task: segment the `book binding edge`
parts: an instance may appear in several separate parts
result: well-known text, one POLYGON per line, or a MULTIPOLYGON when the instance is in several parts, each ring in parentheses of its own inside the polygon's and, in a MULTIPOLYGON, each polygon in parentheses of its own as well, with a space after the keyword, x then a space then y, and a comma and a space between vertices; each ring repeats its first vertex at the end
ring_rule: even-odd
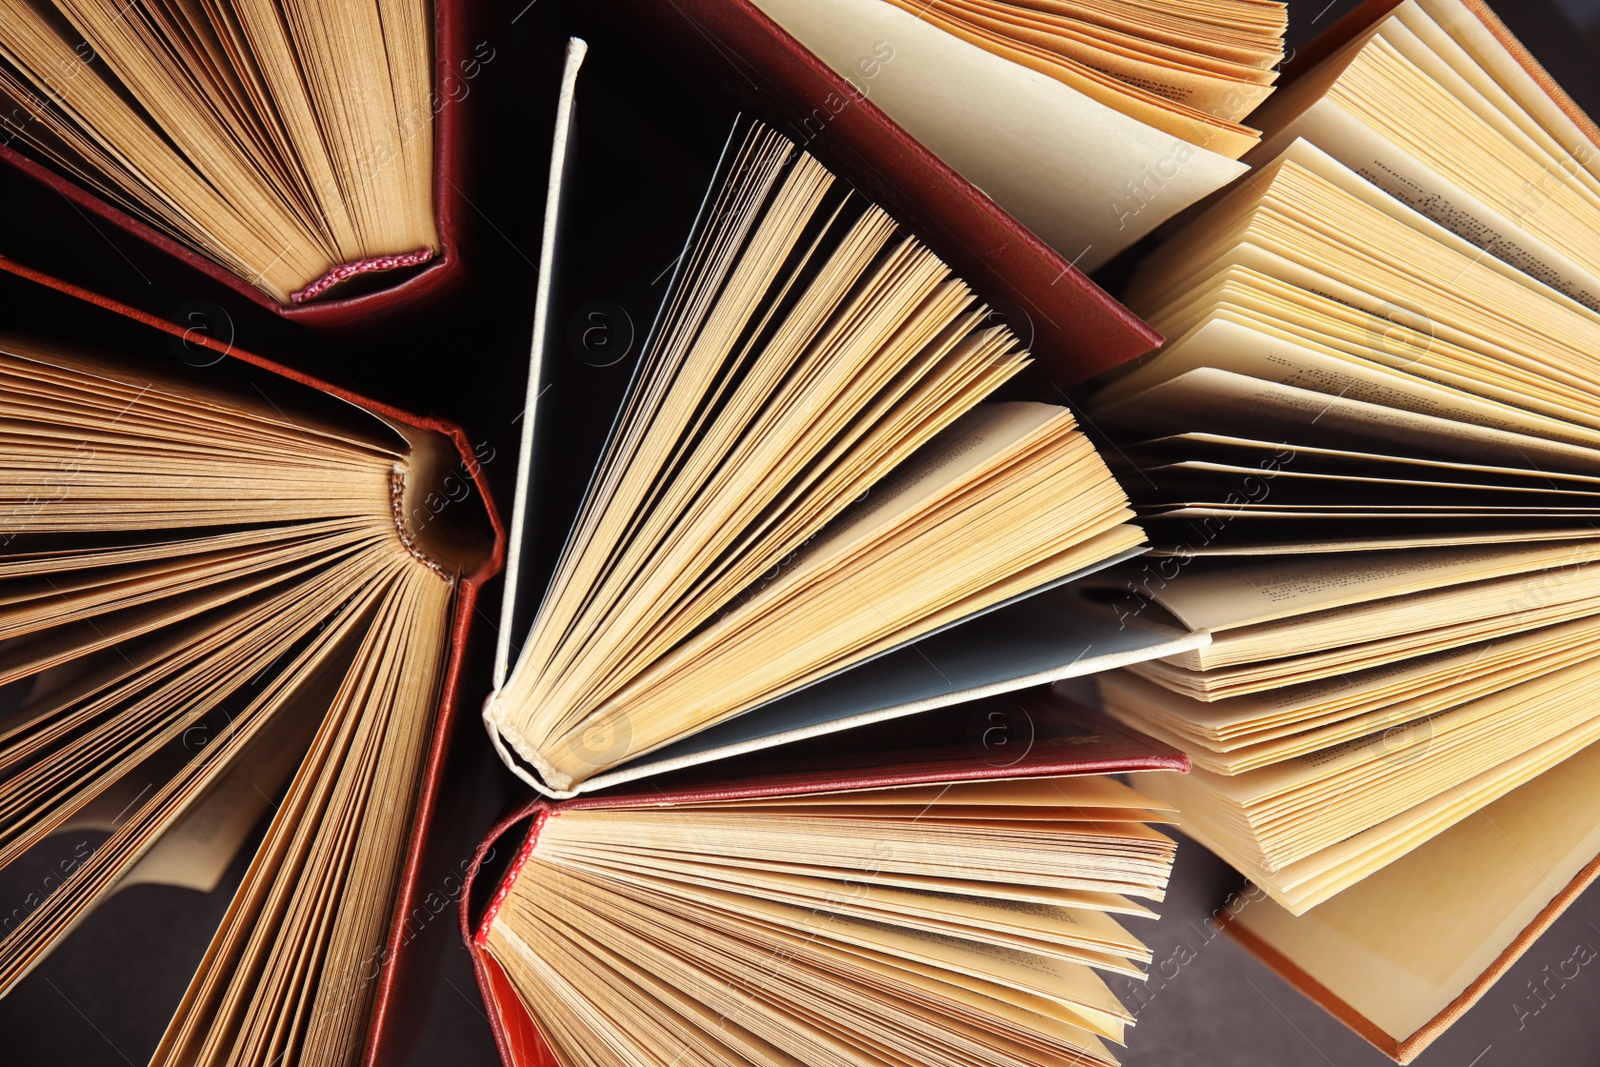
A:
POLYGON ((1231 912, 1223 918, 1220 926, 1244 948, 1297 991, 1315 1003, 1397 1063, 1409 1064, 1463 1014, 1470 1010, 1593 881, 1600 877, 1600 856, 1594 858, 1548 902, 1478 977, 1422 1027, 1401 1040, 1389 1035, 1260 936, 1239 924, 1231 912))
POLYGON ((387 271, 422 265, 432 260, 436 253, 435 249, 428 247, 413 252, 373 256, 332 267, 319 278, 302 288, 290 294, 291 305, 300 305, 315 299, 343 281, 363 274, 387 271))

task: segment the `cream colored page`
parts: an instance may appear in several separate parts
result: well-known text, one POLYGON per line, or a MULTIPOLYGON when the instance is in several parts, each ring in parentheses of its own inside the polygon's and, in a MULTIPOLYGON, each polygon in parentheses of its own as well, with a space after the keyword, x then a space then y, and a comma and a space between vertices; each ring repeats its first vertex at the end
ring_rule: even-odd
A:
POLYGON ((1421 1028, 1477 978, 1575 875, 1600 852, 1600 745, 1593 745, 1455 826, 1405 857, 1296 919, 1272 901, 1255 902, 1239 913, 1238 920, 1389 1035, 1401 1040, 1421 1028))
MULTIPOLYGON (((1600 643, 1589 637, 1571 647, 1559 647, 1556 653, 1532 647, 1528 641, 1506 641, 1514 650, 1528 652, 1528 660, 1507 656, 1508 667, 1489 662, 1480 676, 1463 676, 1463 671, 1480 667, 1473 659, 1486 656, 1481 645, 1425 671, 1406 672, 1397 684, 1412 683, 1411 689, 1398 693, 1400 700, 1385 704, 1396 696, 1392 689, 1364 704, 1353 716, 1343 711, 1328 712, 1299 722, 1286 721, 1247 737, 1248 744, 1235 749, 1228 758, 1196 760, 1217 773, 1237 774, 1358 739, 1381 730, 1384 753, 1418 750, 1431 742, 1432 728, 1418 717, 1504 688, 1533 681, 1546 672, 1560 670, 1600 653, 1600 643)), ((1217 702, 1226 705, 1235 700, 1217 702)))
POLYGON ((863 504, 854 513, 847 511, 803 551, 799 562, 793 564, 789 573, 790 583, 805 571, 808 558, 828 563, 841 550, 865 538, 881 536, 964 481, 1064 415, 1062 407, 1032 402, 981 404, 955 422, 927 447, 933 450, 911 460, 869 491, 863 504))
POLYGON ((992 898, 979 900, 956 894, 930 894, 898 888, 812 880, 777 874, 762 878, 747 870, 738 877, 821 899, 830 909, 852 904, 885 914, 884 922, 896 915, 929 915, 951 920, 948 932, 959 935, 958 925, 1021 933, 1031 939, 1084 946, 1130 958, 1150 958, 1145 946, 1103 912, 992 898), (817 893, 817 885, 832 886, 831 897, 817 893))
POLYGON ((1117 396, 1134 394, 1141 388, 1197 368, 1210 367, 1302 389, 1504 431, 1541 436, 1593 447, 1600 444, 1600 432, 1586 431, 1572 424, 1431 382, 1407 372, 1299 344, 1220 313, 1173 343, 1160 355, 1118 383, 1117 396))
POLYGON ((1104 699, 1130 706, 1139 716, 1153 715, 1214 752, 1247 754, 1270 763, 1368 733, 1377 726, 1408 721, 1420 712, 1456 702, 1461 693, 1476 694, 1529 678, 1599 652, 1600 630, 1592 616, 1580 620, 1485 644, 1467 645, 1432 654, 1386 662, 1373 668, 1290 687, 1277 688, 1210 702, 1184 697, 1131 673, 1115 672, 1096 678, 1104 699), (1339 735, 1322 728, 1335 725, 1339 735))
MULTIPOLYGON (((1413 197, 1398 197, 1386 191, 1329 152, 1326 147, 1301 138, 1294 138, 1276 158, 1289 160, 1341 190, 1414 229, 1423 235, 1473 259, 1476 267, 1490 270, 1535 290, 1543 297, 1559 299, 1558 293, 1573 301, 1573 305, 1587 309, 1583 313, 1592 318, 1596 313, 1596 302, 1587 298, 1581 299, 1571 289, 1575 282, 1564 287, 1554 286, 1547 271, 1530 271, 1499 258, 1479 256, 1480 247, 1409 202, 1413 197)), ((1559 258, 1560 254, 1549 248, 1549 255, 1559 258)), ((1582 269, 1573 265, 1570 270, 1581 273, 1582 269)))
MULTIPOLYGON (((1104 912, 987 897, 947 893, 931 894, 893 887, 860 883, 846 877, 819 878, 780 872, 763 873, 744 867, 720 867, 704 863, 666 867, 664 877, 661 867, 636 861, 618 865, 631 876, 640 879, 644 891, 694 895, 692 886, 756 897, 794 906, 817 906, 832 912, 970 939, 969 928, 985 932, 984 944, 996 933, 1047 944, 1070 947, 1120 958, 1078 957, 1093 966, 1141 975, 1126 960, 1151 958, 1147 949, 1104 912), (665 888, 651 886, 651 878, 661 878, 672 885, 665 888)), ((566 858, 567 864, 603 872, 607 865, 605 857, 575 856, 566 858)))
POLYGON ((755 921, 808 933, 814 938, 872 952, 880 952, 892 958, 996 983, 1024 994, 1046 998, 1081 1014, 1089 1025, 1114 1040, 1121 1040, 1121 1026, 1131 1018, 1094 970, 1083 965, 911 929, 874 924, 834 913, 820 913, 774 902, 706 890, 702 894, 722 908, 755 921))
POLYGON ((1402 797, 1413 806, 1493 768, 1506 757, 1509 736, 1523 749, 1566 735, 1596 717, 1587 702, 1600 692, 1593 662, 1567 665, 1553 672, 1455 705, 1437 713, 1233 777, 1194 770, 1195 782, 1222 799, 1262 818, 1260 836, 1269 853, 1283 864, 1339 842, 1328 839, 1323 826, 1296 820, 1292 825, 1277 825, 1276 817, 1308 814, 1311 804, 1338 796, 1338 807, 1318 822, 1332 821, 1358 832, 1372 820, 1352 817, 1353 811, 1404 810, 1394 807, 1402 797), (1312 848, 1299 847, 1312 840, 1319 842, 1312 848))
MULTIPOLYGON (((835 997, 861 983, 935 1004, 953 1000, 981 1017, 993 1016, 1066 1038, 1073 1047, 1104 1051, 1083 1026, 1120 1041, 1127 1015, 1092 969, 1064 962, 1050 969, 1065 979, 1042 995, 1027 992, 1014 983, 985 976, 990 967, 981 962, 976 968, 954 969, 938 950, 904 953, 905 946, 944 945, 953 956, 961 957, 962 949, 948 947, 950 939, 929 935, 918 936, 824 912, 704 890, 686 897, 653 894, 647 901, 629 900, 583 876, 548 867, 529 883, 548 886, 569 902, 592 890, 590 906, 598 912, 591 920, 582 909, 558 912, 563 919, 582 925, 596 924, 611 932, 619 920, 630 929, 636 920, 647 919, 660 930, 666 948, 695 970, 698 948, 685 953, 684 937, 724 954, 736 969, 774 956, 794 960, 806 974, 832 979, 835 997), (1071 1001, 1070 990, 1082 983, 1087 1003, 1071 1001), (1103 1012, 1092 1006, 1103 1001, 1114 1011, 1103 1012)), ((516 912, 518 902, 515 890, 503 915, 516 912)), ((982 962, 989 953, 969 953, 982 962)), ((1013 965, 1012 969, 1027 974, 1030 970, 1013 965)))
MULTIPOLYGON (((1080 909, 1150 918, 1157 914, 1143 905, 1118 894, 1030 885, 1021 885, 887 871, 850 869, 847 876, 853 884, 890 886, 939 895, 952 895, 1080 909)), ((709 867, 743 871, 771 872, 817 879, 839 879, 842 868, 798 862, 789 863, 745 857, 738 858, 736 867, 725 867, 720 863, 693 861, 685 862, 678 853, 639 847, 595 846, 581 844, 567 847, 574 860, 628 867, 651 867, 680 871, 709 867)), ((552 849, 550 855, 564 855, 552 849)))
POLYGON ((1149 437, 1203 430, 1219 433, 1251 434, 1259 438, 1283 440, 1278 434, 1292 434, 1300 440, 1313 435, 1329 447, 1357 447, 1362 451, 1502 465, 1525 470, 1547 468, 1563 471, 1593 471, 1600 460, 1599 450, 1294 387, 1210 367, 1191 370, 1127 399, 1093 409, 1093 418, 1102 425, 1120 426, 1149 437))
POLYGON ((1398 7, 1393 18, 1385 25, 1383 36, 1408 60, 1420 67, 1530 159, 1545 168, 1559 168, 1565 172, 1568 186, 1591 202, 1600 205, 1600 179, 1577 164, 1570 149, 1554 137, 1465 50, 1413 1, 1398 7))
POLYGON ((1257 841, 1232 822, 1211 793, 1187 776, 1167 776, 1156 789, 1185 810, 1185 830, 1246 874, 1293 914, 1301 915, 1397 861, 1466 818, 1600 740, 1600 718, 1594 718, 1496 766, 1341 841, 1271 870, 1264 867, 1257 841))
POLYGON ((1056 932, 1067 931, 1072 939, 1117 946, 1125 956, 1150 960, 1146 946, 1108 916, 1114 913, 1150 917, 1153 913, 1118 895, 946 878, 940 879, 895 878, 878 871, 757 861, 744 858, 726 864, 677 852, 655 853, 650 849, 565 843, 548 850, 551 861, 588 869, 609 869, 637 877, 733 885, 733 892, 758 895, 775 886, 834 903, 860 901, 890 911, 884 900, 909 901, 909 911, 924 914, 974 915, 995 908, 1008 925, 1031 926, 1032 920, 1016 919, 1020 915, 1065 918, 1066 926, 1055 924, 1056 932))
MULTIPOLYGON (((1250 158, 1255 161, 1268 161, 1295 138, 1307 140, 1397 200, 1478 247, 1491 247, 1495 256, 1591 309, 1600 309, 1600 278, 1505 215, 1328 99, 1322 99, 1262 145, 1250 158)), ((1538 191, 1532 191, 1527 205, 1530 212, 1538 209, 1538 191)))
MULTIPOLYGON (((1593 718, 1463 783, 1351 837, 1300 860, 1290 862, 1269 877, 1275 881, 1274 897, 1295 913, 1302 914, 1408 854, 1476 812, 1600 740, 1600 718, 1593 718)), ((1265 872, 1251 869, 1251 877, 1259 879, 1265 872)))
POLYGON ((937 155, 1080 268, 1090 272, 1173 215, 1248 170, 1244 164, 1151 128, 1053 79, 972 45, 882 0, 761 0, 756 4, 937 155))
POLYGON ((1600 153, 1589 139, 1548 93, 1506 50, 1504 46, 1471 10, 1459 0, 1417 0, 1417 5, 1471 55, 1524 110, 1593 175, 1600 175, 1600 153))
POLYGON ((1376 668, 1400 658, 1419 656, 1586 618, 1600 612, 1600 597, 1583 595, 1593 589, 1589 581, 1556 587, 1557 597, 1542 604, 1545 574, 1527 574, 1366 603, 1357 603, 1258 627, 1246 627, 1224 633, 1199 657, 1173 657, 1167 661, 1134 664, 1129 669, 1201 699, 1215 700, 1328 679, 1345 672, 1376 668), (1415 619, 1436 617, 1443 621, 1418 629, 1415 619), (1278 660, 1286 644, 1293 659, 1278 660))
POLYGON ((1367 552, 1355 557, 1251 560, 1203 569, 1191 568, 1153 594, 1162 606, 1195 629, 1224 630, 1392 596, 1397 596, 1477 580, 1562 565, 1577 567, 1594 558, 1594 550, 1587 546, 1489 546, 1481 547, 1367 552))

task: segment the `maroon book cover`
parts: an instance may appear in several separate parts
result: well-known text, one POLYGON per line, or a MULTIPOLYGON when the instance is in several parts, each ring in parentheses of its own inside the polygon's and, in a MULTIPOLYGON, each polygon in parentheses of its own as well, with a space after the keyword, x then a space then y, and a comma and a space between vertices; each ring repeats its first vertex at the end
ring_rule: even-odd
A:
POLYGON ((674 58, 674 65, 717 81, 730 96, 785 133, 923 239, 986 300, 1013 314, 1023 312, 1028 322, 1015 324, 1052 385, 1066 387, 1146 353, 1163 342, 1159 335, 907 133, 859 91, 747 0, 617 0, 595 5, 594 20, 620 24, 674 58))

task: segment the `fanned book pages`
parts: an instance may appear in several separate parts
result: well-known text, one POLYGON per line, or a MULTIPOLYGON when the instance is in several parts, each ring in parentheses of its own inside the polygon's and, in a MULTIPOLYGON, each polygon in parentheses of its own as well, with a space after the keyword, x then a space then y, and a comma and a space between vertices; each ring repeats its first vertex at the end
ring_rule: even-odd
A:
POLYGON ((1111 1064, 1133 1018, 1107 984, 1141 982, 1152 954, 1135 933, 1165 894, 1173 842, 1151 825, 1171 822, 1171 812, 1140 790, 1156 774, 1134 774, 1132 787, 1094 772, 1182 766, 1137 740, 1097 726, 1079 709, 1042 691, 1013 701, 949 708, 927 715, 914 739, 887 723, 867 730, 853 759, 816 743, 719 764, 709 775, 665 777, 644 791, 530 806, 493 833, 479 852, 480 862, 514 826, 532 823, 479 920, 464 914, 487 1008, 507 1067, 541 1064, 878 1065, 901 1064, 1030 1067, 1038 1063, 1111 1064), (1028 722, 1032 745, 1004 758, 971 727, 1000 713, 1013 731, 1028 722))
POLYGON ((445 253, 435 202, 436 121, 447 122, 435 92, 435 48, 452 44, 429 0, 226 0, 216 3, 125 3, 118 0, 23 0, 8 4, 0 28, 0 99, 8 116, 0 130, 26 166, 39 164, 68 181, 54 184, 78 198, 85 192, 118 215, 221 267, 243 288, 281 309, 346 295, 357 276, 378 275, 366 285, 393 285, 389 272, 422 266, 445 253))
MULTIPOLYGON (((1228 929, 1275 970, 1396 1060, 1408 1063, 1498 980, 1600 872, 1600 748, 1594 745, 1507 794, 1359 884, 1298 918, 1269 899, 1253 903, 1233 916, 1228 929)), ((1540 983, 1499 990, 1520 1028, 1531 1025, 1551 993, 1540 983)), ((1589 959, 1587 951, 1556 942, 1559 958, 1589 959)))
POLYGON ((71 828, 109 835, 10 911, 0 948, 0 994, 11 990, 98 905, 123 885, 155 881, 212 890, 252 834, 259 843, 152 1061, 158 1065, 349 1064, 378 1042, 370 1019, 379 987, 390 988, 422 832, 426 776, 439 758, 461 638, 458 626, 496 552, 467 493, 446 513, 431 505, 441 477, 468 479, 460 465, 473 462, 444 431, 334 396, 242 356, 179 375, 167 345, 179 331, 124 310, 127 318, 8 275, 0 279, 12 319, 36 305, 47 322, 91 323, 114 341, 113 349, 9 334, 0 339, 5 431, 0 438, 0 631, 5 715, 0 720, 0 866, 25 862, 52 835, 71 828))
MULTIPOLYGON (((1196 643, 1176 627, 1121 628, 1105 609, 1069 598, 1050 612, 1031 611, 1027 600, 1085 572, 1136 552, 1142 541, 1120 489, 1066 407, 1024 400, 982 402, 1030 361, 1015 336, 914 236, 774 130, 744 119, 736 127, 642 354, 632 384, 526 638, 511 655, 512 608, 529 580, 513 552, 499 682, 484 711, 490 734, 516 772, 558 797, 655 771, 1173 650, 1196 643), (993 655, 931 679, 900 651, 948 632, 979 635, 993 655), (1044 614, 1044 631, 1026 631, 1044 614)), ((534 504, 519 496, 511 544, 534 504)))
MULTIPOLYGON (((1542 780, 1600 737, 1600 590, 1592 564, 1600 547, 1600 315, 1572 294, 1417 212, 1323 150, 1317 127, 1308 132, 1175 236, 1141 265, 1129 303, 1172 339, 1162 351, 1095 393, 1090 416, 1112 436, 1157 557, 1107 580, 1104 593, 1120 617, 1177 621, 1212 638, 1203 648, 1104 676, 1099 689, 1110 714, 1188 751, 1196 773, 1157 792, 1183 810, 1185 828, 1257 882, 1287 914, 1342 915, 1380 891, 1365 884, 1423 886, 1422 854, 1472 866, 1474 852, 1439 843, 1467 839, 1476 811, 1546 792, 1542 780)), ((1477 179, 1503 188, 1539 145, 1568 144, 1578 161, 1595 152, 1569 139, 1582 123, 1491 17, 1477 9, 1466 33, 1459 5, 1418 1, 1363 38, 1359 56, 1385 56, 1401 25, 1421 35, 1426 12, 1448 29, 1428 38, 1458 77, 1433 64, 1439 83, 1496 100, 1503 128, 1525 130, 1528 157, 1495 170, 1486 159, 1477 179)), ((1396 1056, 1412 1056, 1500 973, 1486 964, 1527 944, 1518 934, 1544 906, 1570 899, 1561 880, 1529 885, 1515 924, 1463 921, 1438 938, 1416 902, 1385 919, 1409 943, 1434 945, 1461 966, 1408 989, 1393 987, 1364 1033, 1396 1056)), ((1592 826, 1556 821, 1547 848, 1594 852, 1592 826)), ((1405 131, 1415 143, 1457 144, 1459 129, 1417 122, 1405 131)), ((1398 75, 1361 90, 1385 101, 1412 92, 1398 75)), ((1587 169, 1562 165, 1560 183, 1585 188, 1587 169)), ((1594 237, 1592 225, 1562 222, 1574 246, 1594 237)), ((1302 971, 1323 973, 1307 962, 1312 941, 1296 941, 1302 971)), ((1476 877, 1493 882, 1502 872, 1486 858, 1476 877)), ((1270 942, 1295 925, 1284 922, 1259 935, 1270 942)))
MULTIPOLYGON (((1093 270, 1179 211, 1225 185, 1247 168, 1237 160, 1260 141, 1245 119, 1271 94, 1284 53, 1287 8, 1270 0, 1226 0, 1216 3, 1006 0, 754 0, 759 7, 847 80, 852 94, 878 105, 924 144, 1083 270, 1093 270)), ((814 135, 802 122, 799 136, 814 135)))
POLYGON ((1327 57, 1303 72, 1254 117, 1269 135, 1260 155, 1270 160, 1294 137, 1310 140, 1377 186, 1473 244, 1592 309, 1600 310, 1600 171, 1593 123, 1540 68, 1524 61, 1526 53, 1482 0, 1407 0, 1376 5, 1378 18, 1361 11, 1328 33, 1327 57))

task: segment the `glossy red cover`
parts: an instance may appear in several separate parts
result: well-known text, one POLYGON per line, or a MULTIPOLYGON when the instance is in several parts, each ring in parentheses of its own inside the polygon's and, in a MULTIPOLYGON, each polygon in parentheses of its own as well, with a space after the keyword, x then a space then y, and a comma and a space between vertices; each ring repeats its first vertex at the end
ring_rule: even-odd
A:
POLYGON ((462 934, 473 959, 480 990, 505 1067, 557 1067, 556 1060, 504 972, 484 946, 496 913, 535 847, 544 824, 564 811, 582 808, 664 807, 710 800, 748 799, 964 781, 1166 770, 1188 772, 1189 758, 1171 747, 1125 730, 1046 688, 1015 696, 1006 704, 1026 709, 1030 744, 1015 760, 984 744, 986 718, 972 714, 993 702, 957 705, 808 742, 804 757, 771 749, 665 776, 651 784, 615 794, 588 795, 566 801, 536 800, 503 818, 482 842, 466 874, 460 914, 462 934), (476 923, 472 915, 473 884, 484 863, 511 829, 531 820, 529 830, 476 923), (861 743, 869 731, 872 738, 893 739, 886 744, 861 743), (838 747, 833 756, 817 757, 831 742, 838 747))
MULTIPOLYGON (((500 571, 505 549, 505 531, 491 499, 488 483, 465 431, 447 420, 410 414, 203 335, 196 334, 156 317, 29 268, 0 255, 0 270, 38 283, 180 338, 186 345, 206 347, 342 399, 402 424, 444 434, 453 442, 484 504, 495 537, 489 557, 476 571, 461 578, 450 627, 450 639, 438 716, 429 749, 385 948, 363 1060, 364 1067, 403 1060, 405 1049, 393 1046, 401 1039, 392 1036, 400 1005, 414 999, 401 989, 418 977, 408 973, 409 947, 405 919, 417 904, 419 873, 424 857, 448 744, 463 696, 461 675, 466 646, 481 586, 500 571)), ((415 996, 425 995, 426 989, 418 989, 415 996)))
POLYGON ((466 16, 468 0, 434 0, 435 32, 434 200, 441 250, 427 264, 398 283, 356 296, 318 299, 286 307, 233 272, 130 215, 71 180, 8 146, 0 145, 0 161, 59 192, 69 202, 156 247, 256 303, 291 320, 318 328, 339 328, 433 296, 459 281, 462 268, 458 242, 463 205, 460 189, 465 152, 464 110, 450 100, 448 87, 462 77, 457 65, 466 62, 467 44, 466 16))
POLYGON ((613 0, 621 22, 674 56, 674 62, 724 84, 728 92, 792 138, 914 231, 986 300, 1007 299, 1027 316, 1028 323, 1012 323, 1036 357, 1038 369, 1052 385, 1065 387, 1144 354, 1161 344, 1163 338, 928 150, 869 100, 747 0, 613 0))

